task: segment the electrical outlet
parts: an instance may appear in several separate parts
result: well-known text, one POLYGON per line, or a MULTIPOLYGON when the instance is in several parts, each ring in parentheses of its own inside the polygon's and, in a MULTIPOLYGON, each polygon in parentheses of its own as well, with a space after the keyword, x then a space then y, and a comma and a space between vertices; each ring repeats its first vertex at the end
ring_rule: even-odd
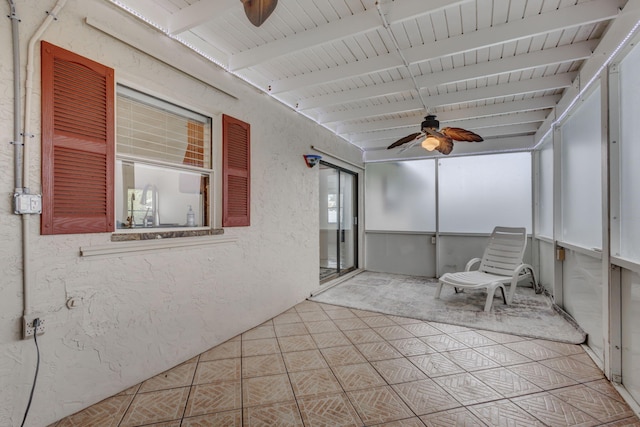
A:
POLYGON ((29 315, 23 316, 23 338, 26 339, 34 335, 35 332, 38 335, 42 335, 45 331, 45 322, 42 315, 36 314, 31 314, 29 315), (37 328, 34 327, 34 320, 39 318, 39 322, 37 328))

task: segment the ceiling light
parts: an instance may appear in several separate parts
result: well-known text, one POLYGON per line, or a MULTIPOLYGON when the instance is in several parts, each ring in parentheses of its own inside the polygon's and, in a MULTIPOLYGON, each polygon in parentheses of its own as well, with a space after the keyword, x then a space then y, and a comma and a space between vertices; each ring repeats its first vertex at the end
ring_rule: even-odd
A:
POLYGON ((434 150, 440 145, 440 141, 436 138, 430 135, 428 135, 421 143, 422 147, 429 151, 433 151, 434 150))

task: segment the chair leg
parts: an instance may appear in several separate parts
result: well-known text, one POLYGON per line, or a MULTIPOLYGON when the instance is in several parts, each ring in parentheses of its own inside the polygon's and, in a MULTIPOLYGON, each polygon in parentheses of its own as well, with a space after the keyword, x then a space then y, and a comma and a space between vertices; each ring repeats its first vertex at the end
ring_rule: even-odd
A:
POLYGON ((495 289, 490 286, 489 286, 487 290, 487 297, 484 308, 484 312, 490 312, 491 310, 492 305, 494 296, 495 289))
POLYGON ((502 285, 500 285, 500 283, 495 282, 488 285, 487 286, 487 298, 485 304, 484 311, 486 312, 490 312, 492 306, 493 300, 495 296, 496 288, 500 288, 505 303, 506 305, 506 299, 504 293, 504 289, 502 285))
POLYGON ((443 285, 443 283, 442 282, 438 282, 438 284, 434 298, 437 299, 441 298, 440 297, 443 285))
POLYGON ((503 299, 505 305, 507 305, 507 303, 505 295, 505 291, 503 286, 501 286, 498 288, 502 291, 501 292, 503 299))

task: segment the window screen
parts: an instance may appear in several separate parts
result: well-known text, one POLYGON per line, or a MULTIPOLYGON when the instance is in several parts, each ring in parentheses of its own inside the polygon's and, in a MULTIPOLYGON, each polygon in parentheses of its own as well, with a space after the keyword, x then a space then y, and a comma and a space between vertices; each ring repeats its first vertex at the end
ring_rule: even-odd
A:
POLYGON ((502 154, 439 159, 439 185, 440 231, 460 233, 490 233, 495 226, 525 227, 530 234, 532 221, 531 190, 531 153, 510 153, 502 154))
POLYGON ((638 165, 640 158, 640 145, 638 139, 640 132, 640 121, 637 114, 640 110, 640 100, 638 96, 640 92, 640 82, 638 78, 640 71, 640 49, 636 46, 622 62, 620 69, 621 127, 620 164, 620 254, 624 258, 640 263, 640 193, 637 188, 640 181, 640 169, 638 165))
POLYGON ((365 184, 366 230, 429 232, 435 232, 435 160, 422 160, 382 163, 370 163, 366 165, 365 184))
POLYGON ((601 97, 599 87, 581 103, 561 127, 562 147, 562 240, 588 249, 596 248, 600 249, 602 245, 602 226, 601 151, 601 97))

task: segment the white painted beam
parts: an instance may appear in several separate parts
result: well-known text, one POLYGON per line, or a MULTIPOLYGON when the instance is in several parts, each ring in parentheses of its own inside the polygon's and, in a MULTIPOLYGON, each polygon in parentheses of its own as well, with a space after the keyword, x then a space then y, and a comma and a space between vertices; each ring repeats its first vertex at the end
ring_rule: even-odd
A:
POLYGON ((401 113, 412 111, 424 111, 424 107, 419 100, 410 100, 389 104, 376 105, 371 107, 350 110, 325 113, 319 115, 318 120, 321 124, 359 119, 390 114, 401 113))
POLYGON ((368 142, 375 141, 379 141, 380 144, 384 143, 384 144, 388 145, 403 137, 416 132, 420 132, 420 119, 416 122, 414 122, 412 127, 397 128, 378 131, 360 133, 351 135, 348 139, 352 144, 359 145, 368 142))
POLYGON ((419 131, 419 125, 424 119, 424 112, 421 111, 411 116, 399 118, 377 120, 373 121, 353 123, 347 123, 339 125, 336 129, 337 133, 344 135, 351 135, 363 133, 368 133, 392 129, 413 127, 419 131))
POLYGON ((372 70, 381 71, 404 66, 403 62, 400 56, 396 54, 387 54, 362 60, 339 66, 312 72, 280 80, 274 81, 270 84, 270 93, 277 94, 303 88, 343 79, 345 75, 352 77, 369 74, 372 70))
MULTIPOLYGON (((553 108, 559 100, 562 95, 550 95, 548 96, 527 99, 518 101, 493 104, 477 107, 453 110, 437 113, 437 117, 441 125, 458 120, 463 120, 481 117, 485 117, 503 114, 553 108)), ((404 117, 400 119, 392 119, 378 120, 365 123, 349 124, 345 124, 341 125, 336 128, 337 133, 344 135, 348 134, 371 133, 375 131, 380 131, 388 129, 413 127, 417 129, 423 118, 425 112, 420 112, 423 114, 418 114, 412 117, 404 117)))
POLYGON ((358 88, 305 99, 298 101, 298 110, 305 110, 314 108, 325 107, 377 97, 389 95, 400 92, 411 91, 416 92, 414 84, 411 79, 403 79, 386 83, 358 88))
MULTIPOLYGON (((598 72, 612 53, 630 32, 633 31, 640 20, 640 0, 629 0, 624 7, 619 17, 613 21, 600 42, 593 55, 582 66, 580 72, 580 81, 581 85, 585 85, 592 79, 596 78, 598 72)), ((563 97, 559 102, 556 111, 555 117, 549 117, 545 123, 540 127, 540 131, 536 135, 536 143, 538 143, 545 137, 552 127, 556 119, 565 113, 579 93, 581 88, 577 86, 568 89, 563 93, 563 97)))
POLYGON ((441 125, 441 127, 449 126, 456 127, 461 127, 467 129, 472 129, 481 133, 486 128, 491 128, 497 126, 503 126, 530 123, 536 123, 543 122, 551 110, 549 109, 523 112, 511 113, 488 117, 470 119, 447 123, 446 125, 441 125))
MULTIPOLYGON (((595 0, 555 11, 533 16, 448 39, 404 50, 403 54, 409 63, 418 63, 444 56, 448 56, 507 42, 529 37, 533 34, 556 31, 588 23, 599 22, 617 17, 618 11, 616 3, 610 0, 595 0)), ((302 87, 322 84, 332 81, 356 77, 364 74, 379 72, 389 68, 391 61, 398 66, 404 65, 396 52, 373 58, 380 62, 388 65, 383 68, 377 69, 372 61, 365 73, 362 68, 349 69, 349 64, 309 73, 291 78, 273 81, 271 85, 273 93, 297 89, 302 87), (398 61, 386 60, 386 56, 393 56, 398 61)))
POLYGON ((491 128, 487 128, 482 130, 482 134, 483 138, 488 139, 501 137, 515 135, 531 134, 532 136, 537 130, 540 124, 536 123, 522 123, 524 124, 519 124, 503 126, 498 126, 491 128))
POLYGON ((443 57, 501 44, 546 33, 616 18, 619 13, 617 2, 609 0, 594 0, 572 6, 562 8, 556 11, 530 16, 520 20, 513 21, 487 28, 404 50, 403 54, 409 63, 418 63, 430 59, 443 57))
POLYGON ((437 116, 441 123, 447 123, 451 121, 482 117, 486 117, 516 112, 522 112, 543 109, 553 108, 561 98, 561 95, 548 95, 541 97, 533 98, 517 101, 497 103, 471 108, 446 111, 438 114, 437 116))
POLYGON ((182 41, 196 52, 220 66, 225 69, 228 65, 228 55, 224 52, 218 49, 213 45, 205 41, 191 32, 185 32, 175 37, 182 41))
MULTIPOLYGON (((382 28, 383 23, 375 7, 361 13, 345 17, 337 21, 330 22, 312 29, 233 55, 230 60, 230 66, 232 71, 250 67, 259 63, 316 46, 382 28)), ((428 3, 423 0, 405 0, 384 6, 388 8, 388 22, 391 24, 414 18, 441 10, 445 8, 469 2, 470 0, 449 1, 445 0, 432 0, 428 3)))
POLYGON ((170 16, 168 29, 171 34, 176 35, 187 31, 224 14, 228 11, 234 8, 244 8, 240 0, 200 0, 174 13, 170 16))
POLYGON ((165 30, 168 29, 170 18, 170 13, 159 7, 151 0, 119 0, 118 2, 110 1, 116 6, 130 13, 134 16, 140 17, 165 30))
POLYGON ((202 81, 230 97, 237 99, 235 92, 237 88, 236 83, 229 80, 230 74, 203 57, 199 56, 177 41, 168 37, 161 37, 159 31, 148 26, 132 25, 129 20, 118 19, 118 16, 107 16, 101 16, 105 21, 87 17, 86 24, 140 51, 193 77, 202 81))
MULTIPOLYGON (((551 76, 537 78, 461 91, 426 97, 423 98, 429 108, 435 108, 439 106, 476 101, 493 98, 509 96, 569 87, 577 74, 575 71, 551 76)), ((351 110, 326 113, 319 116, 320 123, 328 123, 338 121, 344 121, 360 119, 367 117, 386 115, 416 110, 424 109, 420 101, 415 100, 390 104, 378 105, 370 107, 351 110)))
POLYGON ((455 7, 466 3, 470 3, 476 0, 432 0, 428 1, 422 0, 404 0, 391 3, 381 3, 381 8, 386 17, 389 24, 392 25, 411 19, 441 11, 447 8, 455 7))
MULTIPOLYGON (((592 40, 550 49, 505 58, 494 61, 475 64, 416 77, 416 83, 422 88, 427 88, 501 74, 520 71, 527 69, 552 65, 565 62, 570 62, 588 58, 597 44, 592 40)), ((405 79, 396 81, 365 87, 305 99, 298 101, 298 109, 303 110, 329 106, 382 96, 386 96, 391 94, 416 89, 412 79, 405 79)))
POLYGON ((455 104, 482 100, 500 97, 564 88, 571 86, 573 80, 577 74, 576 72, 570 72, 549 76, 530 79, 461 91, 425 97, 424 99, 428 107, 432 108, 439 106, 455 104))
POLYGON ((349 16, 300 33, 293 36, 287 37, 232 55, 230 59, 230 70, 235 71, 253 66, 269 60, 314 46, 357 35, 381 27, 381 21, 377 9, 373 8, 359 14, 349 16))
MULTIPOLYGON (((446 122, 440 121, 440 127, 461 127, 467 129, 473 130, 483 136, 485 131, 494 134, 492 128, 500 126, 502 127, 522 124, 537 123, 543 122, 550 111, 550 109, 500 115, 480 118, 446 122)), ((401 127, 384 130, 365 132, 350 135, 348 139, 352 143, 357 144, 368 141, 383 140, 392 142, 411 133, 420 131, 420 120, 414 122, 411 127, 401 127)))
POLYGON ((569 45, 503 58, 498 60, 479 63, 416 77, 416 81, 421 88, 428 88, 485 77, 514 72, 541 67, 587 59, 592 53, 597 44, 597 40, 590 40, 569 45))

